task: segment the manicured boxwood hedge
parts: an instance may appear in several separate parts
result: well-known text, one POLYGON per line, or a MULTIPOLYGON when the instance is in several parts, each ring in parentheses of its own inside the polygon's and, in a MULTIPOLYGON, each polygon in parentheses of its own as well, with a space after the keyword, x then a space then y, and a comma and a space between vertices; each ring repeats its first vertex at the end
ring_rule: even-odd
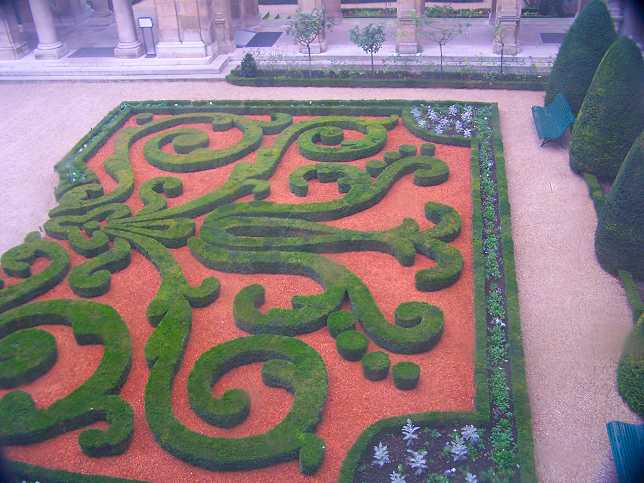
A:
POLYGON ((420 375, 420 368, 417 364, 407 361, 401 362, 394 365, 392 369, 392 375, 395 386, 401 390, 410 390, 416 388, 420 375))
POLYGON ((250 78, 241 76, 236 68, 226 77, 226 81, 234 85, 251 86, 332 87, 374 88, 379 87, 428 88, 503 89, 529 90, 540 91, 546 86, 547 76, 535 75, 508 74, 504 75, 480 73, 465 74, 456 72, 449 72, 441 73, 432 71, 416 74, 406 71, 396 72, 376 73, 380 77, 373 78, 370 72, 342 71, 335 73, 317 70, 310 71, 258 70, 257 77, 250 78))
POLYGON ((628 271, 636 278, 644 280, 644 130, 632 146, 621 167, 617 177, 601 208, 595 238, 595 248, 598 260, 604 269, 609 272, 615 274, 620 270, 628 271))
POLYGON ((617 371, 617 380, 618 390, 622 398, 632 410, 641 417, 644 418, 644 314, 635 325, 631 333, 626 340, 617 371))
POLYGON ((386 378, 389 371, 390 361, 388 354, 385 351, 368 352, 361 360, 364 376, 371 381, 378 381, 386 378))
POLYGON ((632 144, 644 128, 644 63, 639 47, 630 39, 620 38, 609 48, 596 71, 573 128, 570 146, 570 165, 577 172, 587 172, 606 180, 612 180, 617 174, 622 163, 632 144))
POLYGON ((600 0, 591 0, 576 18, 566 35, 560 47, 548 80, 544 102, 548 104, 552 102, 558 93, 562 93, 570 105, 572 110, 575 114, 579 111, 596 69, 608 48, 616 40, 616 35, 610 15, 604 3, 600 0))

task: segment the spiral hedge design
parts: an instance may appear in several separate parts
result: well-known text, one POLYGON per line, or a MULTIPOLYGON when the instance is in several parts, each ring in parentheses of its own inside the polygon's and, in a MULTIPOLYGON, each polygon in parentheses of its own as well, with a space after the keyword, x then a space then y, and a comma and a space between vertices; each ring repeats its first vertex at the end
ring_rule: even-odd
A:
MULTIPOLYGON (((112 306, 93 300, 109 293, 120 271, 126 273, 136 251, 161 275, 154 299, 144 302, 151 333, 145 344, 145 420, 159 445, 178 459, 212 471, 246 470, 298 459, 301 473, 313 475, 324 462, 325 442, 316 433, 328 395, 327 367, 319 353, 296 336, 323 329, 344 359, 363 362, 364 377, 373 382, 388 378, 391 354, 417 354, 429 351, 441 340, 445 323, 442 309, 427 302, 410 300, 399 305, 393 321, 386 318, 367 285, 344 265, 329 258, 328 254, 359 251, 380 252, 394 258, 399 265, 411 268, 419 256, 433 260, 433 266, 415 271, 415 287, 424 292, 440 291, 456 283, 465 267, 461 252, 449 243, 461 235, 462 217, 453 207, 432 201, 425 205, 425 220, 405 219, 399 226, 385 231, 358 231, 325 224, 377 206, 401 178, 410 175, 417 186, 439 186, 449 179, 449 165, 436 157, 434 144, 402 145, 384 152, 390 131, 408 116, 409 103, 364 102, 349 106, 333 103, 126 103, 115 110, 56 166, 62 181, 56 191, 58 202, 44 226, 47 238, 32 234, 0 259, 5 274, 15 280, 0 287, 0 389, 7 390, 0 399, 0 445, 15 446, 40 442, 79 428, 78 445, 91 458, 125 453, 134 432, 132 407, 119 395, 133 364, 129 325, 112 306), (244 364, 263 363, 262 380, 266 386, 286 389, 294 398, 287 416, 268 431, 239 438, 206 435, 189 428, 174 414, 172 390, 191 332, 193 310, 216 302, 222 286, 216 276, 206 277, 195 286, 189 283, 174 251, 183 248, 208 269, 239 274, 284 274, 308 277, 324 287, 321 294, 293 297, 292 308, 263 309, 266 288, 259 284, 246 285, 234 296, 233 321, 247 336, 228 340, 201 354, 191 370, 187 387, 191 409, 209 425, 230 429, 242 423, 254 409, 250 396, 239 388, 214 397, 212 391, 221 377, 244 364), (72 393, 45 408, 37 408, 31 396, 19 388, 45 375, 55 364, 58 356, 56 339, 42 325, 69 326, 77 343, 104 345, 103 357, 94 374, 72 393), (144 161, 164 172, 185 173, 217 169, 235 163, 226 180, 195 199, 172 200, 183 195, 183 181, 174 174, 139 180, 132 165, 132 147, 142 142, 144 161), (280 203, 264 200, 271 194, 271 179, 290 146, 308 161, 289 173, 289 190, 304 202, 280 203), (115 184, 107 191, 86 163, 111 135, 115 141, 103 167, 115 184), (339 195, 331 201, 307 201, 310 182, 336 183, 339 195), (78 299, 48 299, 41 296, 66 281, 78 299), (241 132, 240 141, 214 150, 211 140, 232 130, 241 132), (82 429, 98 420, 108 424, 104 429, 82 429), (32 273, 31 267, 41 258, 47 266, 32 273), (364 168, 350 162, 369 159, 364 168), (141 204, 128 203, 137 196, 141 204)), ((60 480, 62 472, 15 462, 9 465, 20 475, 60 480)), ((396 386, 406 389, 416 386, 411 377, 392 363, 396 386)), ((452 144, 467 145, 461 137, 452 144)))

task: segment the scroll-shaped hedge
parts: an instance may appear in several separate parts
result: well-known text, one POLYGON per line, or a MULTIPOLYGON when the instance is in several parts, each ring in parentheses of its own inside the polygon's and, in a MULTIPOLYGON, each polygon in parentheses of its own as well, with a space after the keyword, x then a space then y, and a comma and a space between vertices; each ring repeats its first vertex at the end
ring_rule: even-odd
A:
POLYGON ((74 268, 70 276, 69 281, 70 286, 77 295, 84 297, 95 297, 107 293, 110 287, 112 273, 122 270, 128 266, 130 262, 130 246, 128 242, 122 239, 115 239, 113 248, 74 268))
POLYGON ((72 393, 45 408, 37 409, 31 395, 21 391, 10 392, 0 399, 0 444, 28 444, 45 440, 99 421, 106 421, 110 426, 105 430, 91 429, 81 432, 79 438, 81 449, 90 456, 100 456, 120 454, 127 448, 133 431, 133 415, 130 406, 116 394, 126 379, 131 363, 131 346, 129 334, 126 326, 116 311, 109 306, 85 301, 54 300, 27 304, 0 315, 0 340, 8 339, 14 344, 11 352, 2 352, 12 357, 2 361, 1 373, 11 373, 13 385, 24 383, 45 372, 55 354, 55 345, 45 342, 44 331, 32 327, 55 324, 71 326, 78 344, 101 344, 105 346, 103 357, 99 366, 93 375, 72 393), (34 351, 34 345, 49 352, 42 354, 42 364, 24 364, 25 351, 34 351))
POLYGON ((194 128, 182 128, 160 134, 147 141, 144 147, 144 156, 149 163, 161 169, 176 172, 191 172, 214 168, 228 164, 237 160, 254 151, 260 146, 263 133, 262 128, 254 121, 241 116, 221 114, 219 118, 231 122, 232 126, 241 130, 244 136, 237 144, 221 149, 208 149, 208 135, 194 128), (172 143, 177 154, 167 153, 161 149, 168 143, 172 143))
POLYGON ((190 374, 188 390, 191 405, 196 412, 209 421, 229 422, 232 413, 238 421, 248 410, 248 400, 241 396, 243 391, 229 391, 221 398, 212 398, 212 387, 224 374, 242 365, 259 362, 265 362, 261 375, 266 385, 285 389, 293 394, 293 404, 287 416, 277 425, 265 433, 241 438, 210 437, 190 431, 174 420, 161 423, 165 428, 161 434, 155 432, 162 446, 176 456, 198 466, 214 470, 238 470, 264 467, 299 457, 301 464, 317 460, 315 465, 303 464, 307 474, 315 472, 321 463, 324 450, 321 440, 312 433, 319 422, 326 399, 328 387, 326 368, 319 354, 308 345, 295 338, 271 335, 259 335, 233 339, 217 346, 201 355, 190 374))
MULTIPOLYGON (((225 249, 206 243, 201 239, 192 238, 189 242, 190 250, 197 259, 206 266, 219 270, 236 273, 268 273, 302 275, 312 278, 323 286, 328 292, 346 291, 354 313, 371 339, 379 345, 393 352, 412 354, 429 350, 441 337, 444 323, 442 312, 435 306, 418 302, 418 306, 422 308, 413 322, 406 326, 394 325, 388 322, 378 307, 369 290, 360 279, 343 266, 317 254, 301 252, 285 252, 273 251, 247 252, 225 249)), ((289 330, 297 330, 301 333, 307 332, 311 329, 304 325, 298 328, 292 324, 289 330)))
POLYGON ((327 162, 351 161, 374 155, 384 148, 387 138, 387 131, 381 124, 357 119, 352 121, 341 121, 332 126, 326 126, 307 130, 300 135, 298 143, 300 153, 308 159, 327 162), (351 129, 363 132, 363 138, 355 140, 342 140, 342 132, 339 128, 351 129))
POLYGON ((25 281, 3 288, 0 283, 0 312, 16 307, 46 292, 54 287, 64 279, 69 269, 69 256, 62 246, 54 242, 46 240, 41 240, 39 234, 35 233, 27 236, 24 243, 9 250, 0 257, 0 265, 9 276, 24 278, 25 281), (49 259, 50 263, 46 268, 35 275, 31 275, 31 266, 39 256, 49 259))

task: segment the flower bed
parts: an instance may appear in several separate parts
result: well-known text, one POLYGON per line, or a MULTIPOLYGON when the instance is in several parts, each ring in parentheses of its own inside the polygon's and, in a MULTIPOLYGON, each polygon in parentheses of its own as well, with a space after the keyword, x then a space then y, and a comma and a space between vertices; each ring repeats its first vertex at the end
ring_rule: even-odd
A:
POLYGON ((204 480, 213 481, 306 481, 309 474, 322 481, 383 480, 413 481, 446 471, 449 460, 463 478, 515 474, 527 482, 534 479, 529 416, 523 371, 507 199, 496 107, 488 104, 408 101, 216 102, 153 101, 122 104, 75 146, 59 165, 58 206, 51 211, 44 240, 34 234, 0 258, 6 277, 0 292, 0 346, 11 354, 0 369, 0 440, 19 480, 83 479, 87 473, 104 477, 166 481, 204 480))

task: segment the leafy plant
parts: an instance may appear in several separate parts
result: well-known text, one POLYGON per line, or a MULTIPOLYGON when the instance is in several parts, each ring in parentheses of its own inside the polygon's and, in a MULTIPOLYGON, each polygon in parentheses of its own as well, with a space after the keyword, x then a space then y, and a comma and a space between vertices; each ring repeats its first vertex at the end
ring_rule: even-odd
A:
POLYGON ((425 15, 420 22, 421 25, 420 34, 439 45, 440 55, 440 72, 443 73, 443 49, 445 45, 463 33, 465 29, 469 27, 469 23, 464 25, 459 23, 454 24, 450 22, 448 23, 438 24, 425 15))
POLYGON ((473 444, 479 443, 480 439, 477 428, 472 425, 465 425, 461 430, 461 435, 464 440, 473 444))
POLYGON ((240 76, 247 78, 253 78, 257 76, 257 65, 255 59, 251 53, 246 53, 241 62, 240 67, 240 76))
POLYGON ((377 446, 374 446, 373 465, 382 468, 385 464, 390 463, 390 458, 389 454, 388 447, 381 442, 379 442, 377 446))
POLYGON ((407 419, 406 423, 402 429, 403 441, 409 446, 414 440, 418 439, 419 435, 417 433, 420 427, 414 425, 411 419, 407 419))
POLYGON ((358 26, 355 26, 350 32, 351 41, 362 49, 366 53, 370 54, 372 75, 374 72, 374 54, 378 52, 384 43, 386 37, 383 25, 376 25, 370 24, 362 29, 358 26))
POLYGON ((324 9, 315 9, 310 13, 306 13, 299 10, 296 13, 288 22, 286 30, 287 34, 293 37, 296 43, 306 48, 308 54, 309 66, 311 63, 311 45, 315 42, 322 39, 326 30, 331 28, 333 24, 333 19, 327 17, 324 9))
POLYGON ((398 471, 394 471, 389 475, 390 477, 390 483, 406 483, 406 479, 404 474, 398 471))
POLYGON ((407 462, 412 470, 413 470, 415 475, 420 476, 424 471, 428 469, 427 462, 427 451, 423 450, 415 451, 411 449, 407 449, 407 453, 410 455, 407 458, 407 462))
POLYGON ((452 457, 454 462, 456 462, 467 459, 468 453, 468 449, 463 439, 459 436, 445 446, 449 449, 449 453, 452 457))

